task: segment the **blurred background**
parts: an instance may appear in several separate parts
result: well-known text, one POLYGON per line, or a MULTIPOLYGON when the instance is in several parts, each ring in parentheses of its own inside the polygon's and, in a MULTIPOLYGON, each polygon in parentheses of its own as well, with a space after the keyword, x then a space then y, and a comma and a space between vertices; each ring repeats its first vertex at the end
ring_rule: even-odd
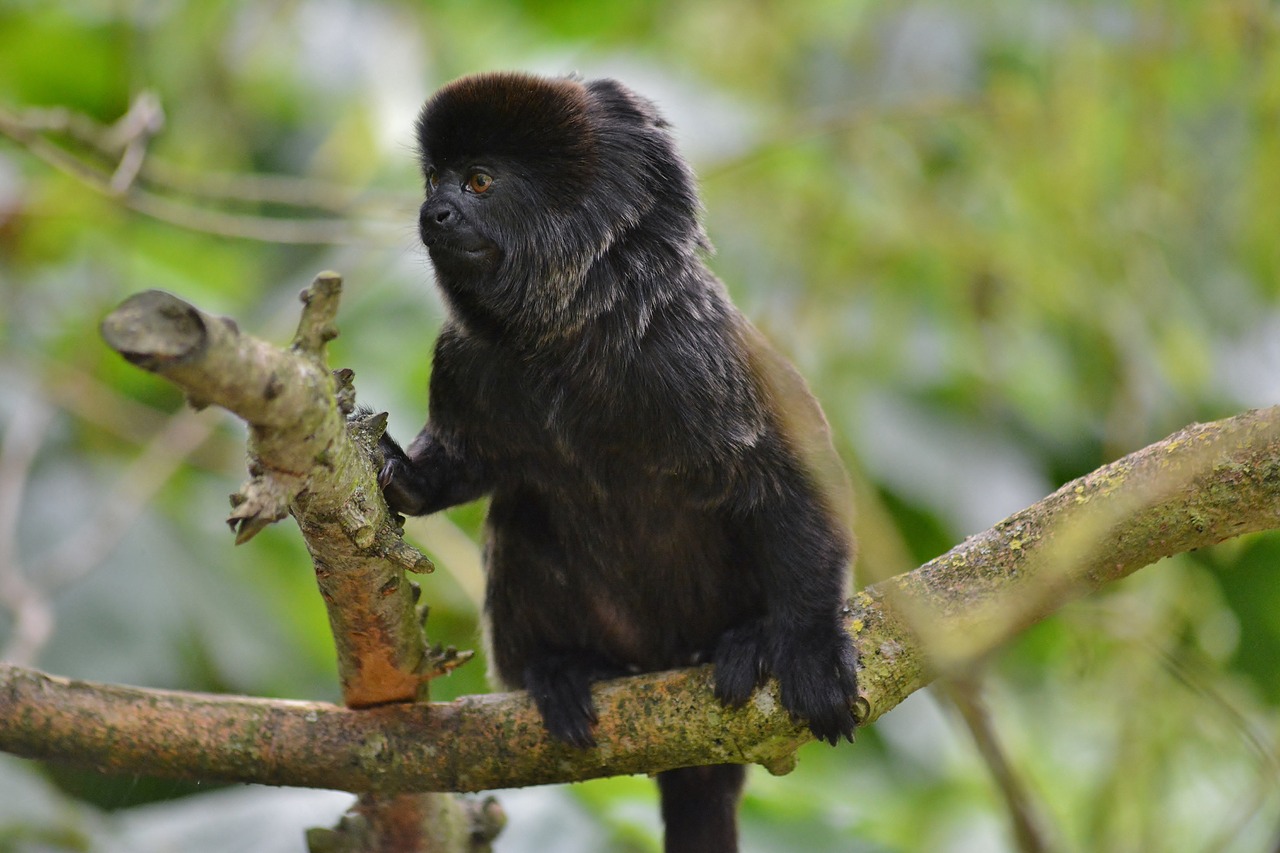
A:
MULTIPOLYGON (((173 388, 126 364, 99 340, 99 320, 131 292, 162 287, 281 345, 293 335, 299 291, 323 268, 347 279, 332 365, 354 368, 360 402, 390 412, 393 433, 410 438, 425 418, 430 349, 443 312, 414 232, 420 184, 411 142, 416 109, 434 88, 461 74, 497 68, 618 77, 661 103, 700 177, 716 269, 741 307, 809 376, 859 488, 862 581, 908 570, 1076 477, 1188 424, 1280 402, 1280 11, 1264 0, 1137 2, 706 0, 699 2, 231 0, 0 0, 0 657, 70 676, 145 685, 336 701, 333 645, 298 530, 285 521, 238 549, 224 523, 228 496, 245 477, 242 425, 223 411, 189 412, 173 388)), ((987 664, 975 688, 1011 773, 1057 849, 1098 851, 1274 851, 1280 841, 1280 537, 1262 534, 1162 562, 1038 625, 987 664)), ((947 692, 923 691, 841 749, 807 746, 790 777, 754 772, 743 809, 745 851, 995 851, 1016 849, 994 771, 947 692)), ((304 827, 333 825, 351 796, 98 776, 0 755, 0 851, 301 851, 304 827)), ((500 794, 512 820, 499 851, 658 850, 659 824, 650 780, 629 778, 500 794)), ((477 648, 480 580, 475 537, 484 507, 468 506, 410 529, 442 568, 423 582, 433 641, 477 648)), ((486 689, 481 659, 432 684, 438 700, 486 689)))

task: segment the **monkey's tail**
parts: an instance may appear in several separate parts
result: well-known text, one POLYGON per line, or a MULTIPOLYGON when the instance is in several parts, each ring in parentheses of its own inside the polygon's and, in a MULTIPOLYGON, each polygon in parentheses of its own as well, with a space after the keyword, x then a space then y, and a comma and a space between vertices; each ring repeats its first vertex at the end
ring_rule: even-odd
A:
POLYGON ((742 765, 712 765, 677 769, 660 773, 657 777, 661 798, 661 811, 665 826, 665 853, 737 853, 737 808, 747 769, 742 765))

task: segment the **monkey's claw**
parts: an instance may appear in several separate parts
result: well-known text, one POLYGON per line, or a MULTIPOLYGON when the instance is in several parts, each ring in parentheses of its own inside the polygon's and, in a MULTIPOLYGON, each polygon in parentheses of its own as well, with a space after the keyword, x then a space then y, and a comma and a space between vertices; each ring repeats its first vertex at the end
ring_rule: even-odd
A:
POLYGON ((400 465, 399 461, 394 459, 386 462, 382 467, 379 472, 377 480, 379 487, 385 490, 391 483, 395 477, 397 469, 400 465))

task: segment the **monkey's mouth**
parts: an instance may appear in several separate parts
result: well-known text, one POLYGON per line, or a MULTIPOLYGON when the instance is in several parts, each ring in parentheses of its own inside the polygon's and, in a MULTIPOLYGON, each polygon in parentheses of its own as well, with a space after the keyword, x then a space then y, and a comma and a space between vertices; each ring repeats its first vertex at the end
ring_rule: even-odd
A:
POLYGON ((430 235, 430 238, 423 241, 433 261, 437 263, 479 265, 489 266, 497 263, 501 256, 500 248, 491 241, 480 239, 457 241, 444 238, 440 235, 430 235))

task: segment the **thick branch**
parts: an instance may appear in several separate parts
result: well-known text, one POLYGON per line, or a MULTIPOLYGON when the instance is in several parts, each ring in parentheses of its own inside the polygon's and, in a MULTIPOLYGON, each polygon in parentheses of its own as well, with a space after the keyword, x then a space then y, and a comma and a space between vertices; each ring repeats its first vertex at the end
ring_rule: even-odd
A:
POLYGON ((892 682, 870 692, 872 720, 943 671, 962 668, 1060 607, 1167 556, 1209 546, 1236 536, 1280 527, 1280 407, 1274 407, 1207 424, 1196 424, 1069 483, 1045 499, 973 537, 916 570, 866 590, 863 596, 890 606, 864 608, 870 618, 860 636, 863 655, 886 656, 895 663, 891 668, 868 667, 863 682, 886 676, 892 682), (914 636, 913 642, 899 646, 903 635, 914 636), (876 704, 881 695, 889 702, 884 708, 876 704))
MULTIPOLYGON (((808 735, 785 717, 771 686, 741 711, 728 711, 713 700, 707 668, 644 675, 599 685, 594 692, 601 719, 598 750, 579 751, 550 742, 524 693, 467 698, 450 704, 402 704, 356 712, 324 705, 216 697, 71 682, 15 667, 0 667, 0 748, 24 756, 68 760, 120 772, 364 790, 472 790, 578 780, 622 773, 652 772, 688 764, 755 761, 783 770, 790 751, 808 735)), ((875 586, 855 597, 849 623, 862 657, 861 684, 869 723, 942 671, 963 666, 1066 603, 1169 554, 1204 547, 1241 534, 1280 527, 1280 409, 1274 408, 1188 429, 1086 476, 918 569, 875 586)))

